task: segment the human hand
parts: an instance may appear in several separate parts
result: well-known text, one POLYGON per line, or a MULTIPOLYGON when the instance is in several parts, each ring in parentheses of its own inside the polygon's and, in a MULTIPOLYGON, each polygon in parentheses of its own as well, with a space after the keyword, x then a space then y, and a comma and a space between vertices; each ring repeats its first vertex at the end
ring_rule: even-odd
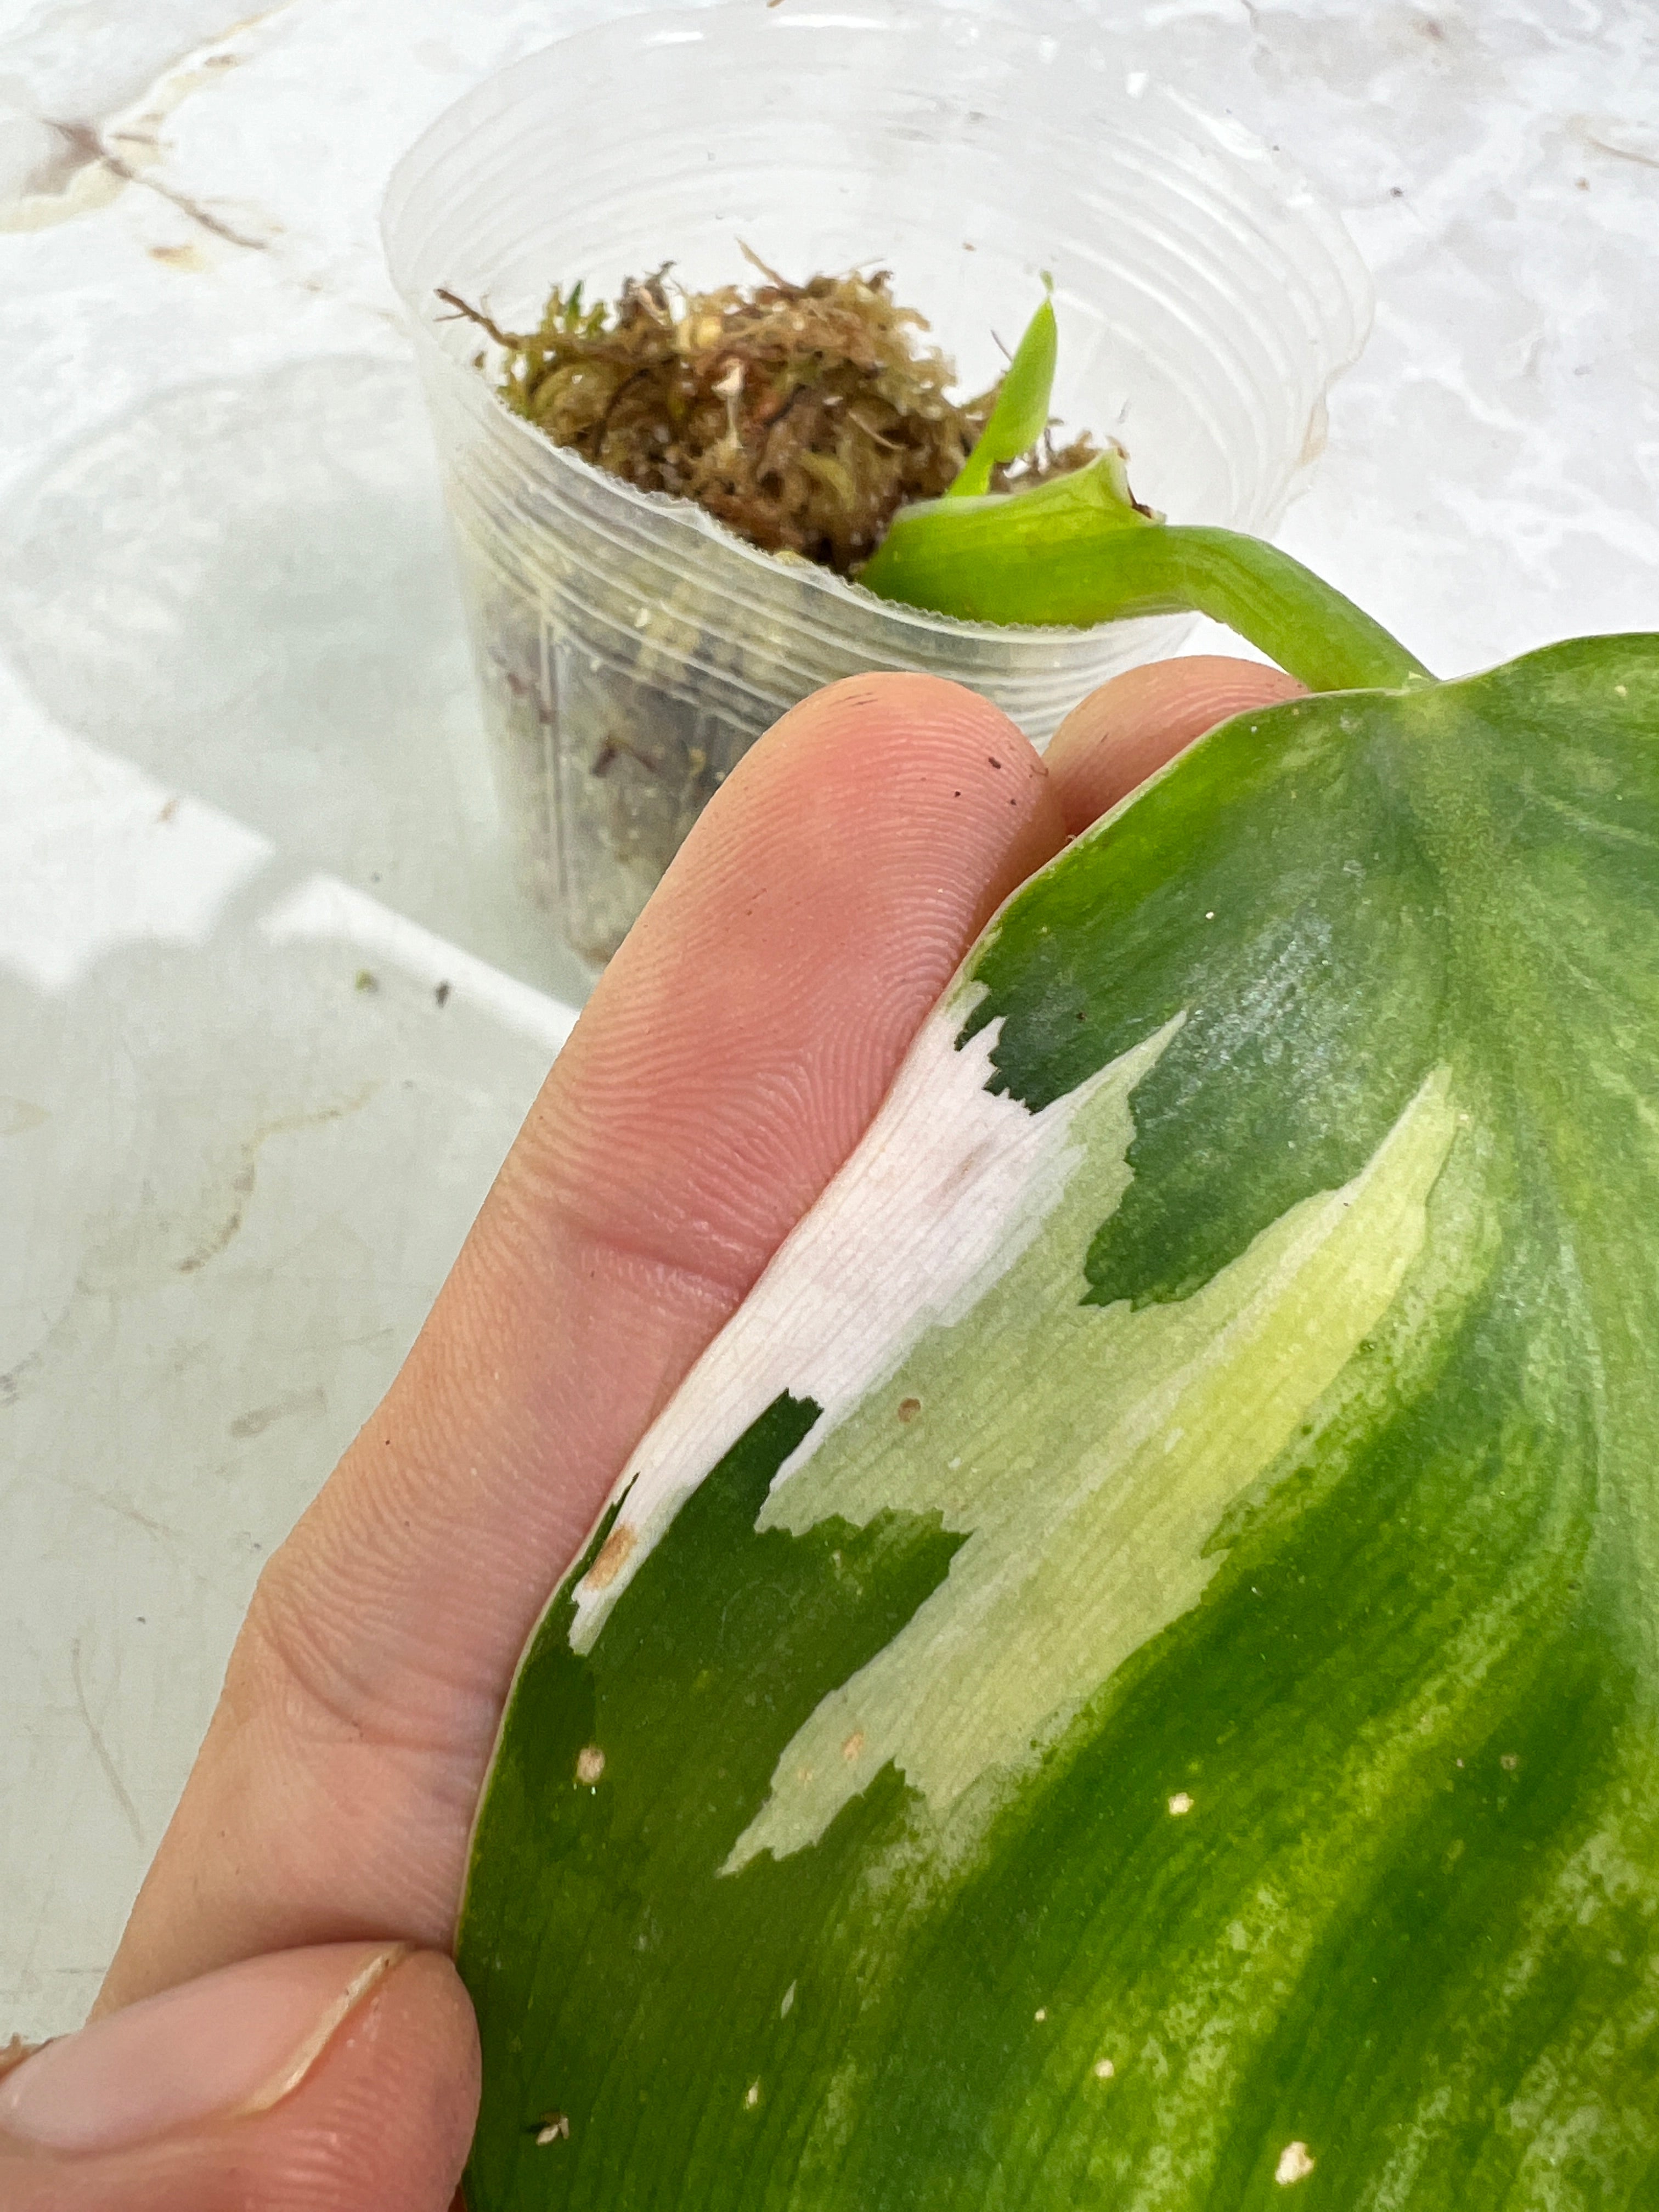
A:
POLYGON ((470 2008, 448 1959, 473 1809, 520 1649, 641 1434, 855 1144, 919 1024, 994 907, 1086 823, 1214 721, 1300 689, 1253 663, 1193 659, 1132 672, 1083 702, 1042 762, 1000 713, 960 688, 919 677, 851 678, 798 707, 751 752, 711 805, 562 1052, 413 1350, 387 1396, 258 1583, 204 1748, 137 1905, 90 2027, 0 2080, 0 2200, 15 2212, 443 2212, 465 2160, 476 2105, 477 2057, 470 2008))

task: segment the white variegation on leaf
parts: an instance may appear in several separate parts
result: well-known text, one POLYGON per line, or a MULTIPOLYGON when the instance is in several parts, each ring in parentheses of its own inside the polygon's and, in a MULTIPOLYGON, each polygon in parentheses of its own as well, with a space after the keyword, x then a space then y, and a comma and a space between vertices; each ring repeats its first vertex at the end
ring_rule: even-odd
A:
MULTIPOLYGON (((999 915, 920 1036, 867 1135, 642 1443, 521 1662, 478 1820, 458 1950, 481 2022, 485 2098, 467 2186, 476 2212, 1224 2212, 1281 2203, 1397 2212, 1651 2212, 1659 2169, 1659 637, 1576 641, 1455 684, 1401 673, 1227 723, 1054 861, 999 915)), ((1373 625, 1330 650, 1382 653, 1373 625)))

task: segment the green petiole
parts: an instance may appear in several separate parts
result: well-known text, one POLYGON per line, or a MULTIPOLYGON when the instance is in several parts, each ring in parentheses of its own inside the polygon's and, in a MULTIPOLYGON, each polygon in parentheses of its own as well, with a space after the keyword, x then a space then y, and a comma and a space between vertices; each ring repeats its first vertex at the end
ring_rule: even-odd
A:
POLYGON ((1420 662, 1358 607, 1288 555, 1246 534, 1205 526, 1171 526, 1133 501, 1121 453, 1111 449, 1088 466, 1025 491, 986 494, 992 467, 1029 450, 1046 426, 1056 348, 1053 307, 1045 301, 1018 349, 991 420, 947 495, 902 510, 856 581, 879 597, 957 618, 1006 625, 1087 627, 1110 621, 1184 611, 1201 612, 1231 628, 1314 690, 1400 687, 1433 679, 1420 662))

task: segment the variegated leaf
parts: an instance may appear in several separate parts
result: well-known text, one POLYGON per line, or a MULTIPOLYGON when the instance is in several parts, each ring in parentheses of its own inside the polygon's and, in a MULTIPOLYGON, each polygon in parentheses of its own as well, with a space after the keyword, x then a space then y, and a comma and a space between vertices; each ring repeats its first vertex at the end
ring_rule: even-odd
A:
POLYGON ((477 2212, 1211 2212, 1285 2202, 1358 2212, 1659 2207, 1659 637, 1563 645, 1465 683, 1318 697, 1228 724, 1055 862, 1005 908, 925 1029, 872 1132, 661 1419, 525 1657, 479 1822, 459 1952, 484 2033, 486 2100, 468 2185, 477 2212))

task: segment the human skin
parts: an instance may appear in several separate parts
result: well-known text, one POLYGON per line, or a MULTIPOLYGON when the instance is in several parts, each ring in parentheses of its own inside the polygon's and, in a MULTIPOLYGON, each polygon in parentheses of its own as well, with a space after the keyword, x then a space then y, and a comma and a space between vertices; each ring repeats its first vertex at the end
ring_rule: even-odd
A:
POLYGON ((94 2021, 228 1967, 183 2010, 134 2013, 120 2040, 56 2046, 58 2080, 25 2093, 27 2063, 0 2083, 0 2196, 12 2212, 441 2212, 453 2198, 472 2126, 478 2057, 469 2006, 448 1960, 471 1816, 520 1646, 641 1433, 860 1138, 921 1020, 995 907, 1091 820, 1218 720, 1297 694, 1291 679, 1251 662, 1194 659, 1132 672, 1081 702, 1042 761, 995 708, 938 678, 887 675, 846 679, 785 715, 719 792, 602 981, 548 1077, 412 1351, 386 1397, 258 1582, 207 1737, 98 2000, 94 2021), (149 2049, 164 2034, 228 2057, 212 2110, 189 2111, 194 2082, 161 2094, 149 2049), (303 2008, 322 2004, 306 2069, 235 2065, 234 2038, 261 2025, 274 2051, 303 2008), (345 1947, 272 1968, 270 1955, 345 1947))

